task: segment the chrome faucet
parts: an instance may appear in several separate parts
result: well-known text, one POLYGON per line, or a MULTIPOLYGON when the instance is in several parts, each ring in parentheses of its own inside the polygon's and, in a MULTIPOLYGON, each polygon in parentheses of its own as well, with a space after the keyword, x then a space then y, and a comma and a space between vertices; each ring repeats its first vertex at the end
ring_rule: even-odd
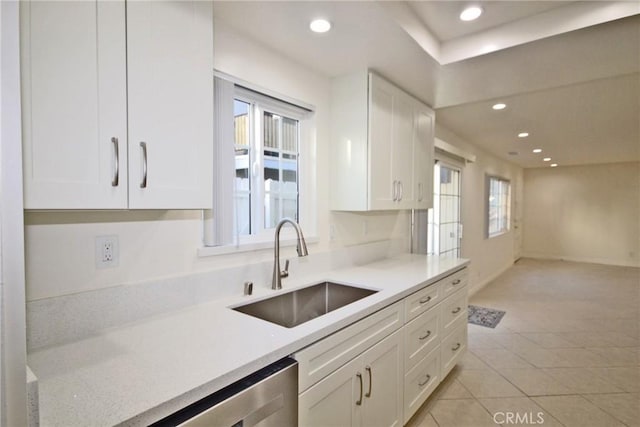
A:
POLYGON ((299 257, 303 257, 308 255, 306 244, 301 228, 295 221, 289 218, 284 218, 280 220, 275 229, 274 261, 272 284, 272 290, 278 290, 282 288, 281 278, 288 277, 288 272, 289 260, 286 260, 285 269, 281 270, 279 257, 280 245, 279 241, 280 231, 283 225, 288 222, 294 227, 297 235, 297 247, 296 249, 299 257))

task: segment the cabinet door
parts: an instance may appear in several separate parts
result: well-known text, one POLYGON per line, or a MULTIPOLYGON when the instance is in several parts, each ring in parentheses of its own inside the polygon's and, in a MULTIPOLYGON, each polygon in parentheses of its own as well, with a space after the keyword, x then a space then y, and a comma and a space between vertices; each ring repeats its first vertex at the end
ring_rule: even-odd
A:
POLYGON ((363 372, 358 371, 361 358, 357 357, 299 395, 298 407, 299 415, 298 425, 308 427, 347 427, 360 425, 364 384, 363 372))
POLYGON ((126 208, 127 198, 126 166, 127 168, 125 6, 123 1, 103 2, 21 2, 21 41, 25 209, 97 209, 126 208))
POLYGON ((423 106, 419 106, 415 112, 414 138, 413 145, 414 197, 414 205, 416 209, 428 209, 432 207, 433 201, 434 137, 434 113, 429 109, 423 106))
POLYGON ((415 101, 410 97, 399 90, 398 89, 394 99, 393 122, 392 174, 393 180, 397 181, 397 207, 401 209, 409 209, 413 208, 414 201, 413 178, 413 164, 414 124, 414 105, 415 101))
POLYGON ((393 124, 395 88, 385 81, 375 75, 370 74, 369 87, 369 116, 368 121, 369 133, 369 172, 369 208, 373 210, 379 210, 398 209, 395 200, 395 189, 393 171, 393 124))
POLYGON ((365 390, 364 395, 362 425, 367 427, 374 426, 386 427, 403 425, 403 345, 401 330, 394 333, 364 353, 361 357, 363 365, 365 390))
POLYGON ((212 203, 213 109, 213 19, 211 2, 191 1, 128 1, 127 6, 127 33, 129 128, 129 208, 210 208, 212 203))

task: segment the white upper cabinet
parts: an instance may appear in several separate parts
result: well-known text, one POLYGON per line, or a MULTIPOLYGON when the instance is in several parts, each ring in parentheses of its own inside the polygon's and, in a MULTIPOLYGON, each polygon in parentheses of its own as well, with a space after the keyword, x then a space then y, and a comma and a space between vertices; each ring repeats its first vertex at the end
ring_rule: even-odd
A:
POLYGON ((127 36, 129 124, 129 156, 130 160, 129 203, 131 208, 212 208, 213 184, 213 14, 211 2, 195 1, 162 2, 158 1, 129 1, 127 5, 127 36))
POLYGON ((431 205, 431 176, 433 169, 433 137, 434 115, 432 110, 392 84, 372 73, 359 73, 334 79, 332 94, 332 164, 331 208, 335 210, 358 211, 412 209, 428 209, 431 205))
POLYGON ((123 208, 127 206, 126 170, 127 164, 127 127, 125 8, 124 2, 21 2, 22 110, 23 114, 24 202, 26 209, 48 209, 123 208))
POLYGON ((212 4, 208 2, 95 1, 91 2, 25 2, 21 4, 21 25, 25 209, 181 209, 210 207, 212 198, 213 88, 213 31, 212 4))
POLYGON ((433 203, 433 182, 434 148, 435 113, 430 108, 424 107, 419 107, 414 112, 415 116, 413 152, 413 191, 414 189, 413 200, 415 209, 428 209, 432 207, 433 203))

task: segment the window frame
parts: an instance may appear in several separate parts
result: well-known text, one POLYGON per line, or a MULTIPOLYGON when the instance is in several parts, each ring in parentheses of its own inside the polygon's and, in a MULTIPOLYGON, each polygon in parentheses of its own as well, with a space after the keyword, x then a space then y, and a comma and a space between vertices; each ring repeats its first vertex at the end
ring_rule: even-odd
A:
MULTIPOLYGON (((233 120, 233 107, 220 104, 235 99, 251 104, 252 111, 255 103, 259 105, 253 114, 258 114, 259 128, 252 129, 251 146, 254 152, 254 142, 257 136, 263 137, 263 111, 298 120, 298 148, 297 171, 298 199, 298 222, 304 231, 307 242, 317 241, 317 205, 315 186, 316 165, 312 163, 315 158, 316 143, 315 134, 315 108, 310 105, 235 78, 224 73, 216 72, 215 77, 220 86, 227 86, 220 89, 216 88, 217 123, 214 143, 216 155, 211 164, 216 170, 214 184, 214 203, 212 209, 203 211, 203 248, 199 249, 199 255, 204 256, 260 249, 272 246, 274 228, 264 228, 264 214, 260 215, 262 226, 259 233, 248 235, 235 235, 225 230, 233 229, 232 221, 236 221, 235 208, 235 193, 233 181, 235 177, 235 138, 233 134, 233 126, 218 126, 218 121, 233 120), (219 92, 223 94, 223 100, 218 99, 219 92)), ((249 169, 255 168, 262 171, 264 159, 261 153, 250 153, 249 169), (257 156, 258 166, 253 166, 256 161, 252 156, 257 156)), ((295 233, 285 226, 282 231, 282 245, 286 247, 289 241, 295 242, 295 233)), ((255 200, 256 174, 250 169, 251 185, 251 198, 255 200)), ((259 181, 264 185, 263 172, 259 172, 262 176, 259 181)), ((264 199, 257 207, 263 209, 264 199)), ((264 195, 264 188, 258 193, 264 195)))
POLYGON ((502 176, 486 174, 485 179, 485 238, 488 239, 500 236, 509 233, 511 230, 512 212, 512 191, 511 180, 502 176), (506 219, 503 220, 504 225, 497 230, 493 231, 491 229, 491 210, 492 180, 507 185, 507 196, 506 206, 503 213, 500 209, 498 212, 498 217, 502 217, 506 215, 506 219))
POLYGON ((255 240, 263 240, 273 234, 273 228, 266 228, 264 211, 263 211, 265 194, 263 173, 265 167, 264 154, 265 149, 264 138, 264 116, 265 112, 296 120, 298 124, 298 146, 296 163, 297 167, 297 207, 298 221, 302 215, 300 198, 302 170, 301 166, 302 136, 302 130, 303 123, 309 112, 303 112, 287 103, 259 93, 236 84, 234 92, 234 99, 247 103, 251 106, 250 119, 250 148, 249 161, 250 189, 250 205, 254 213, 250 214, 251 229, 256 232, 248 235, 239 235, 240 244, 249 243, 255 240), (261 172, 256 174, 256 170, 261 172))

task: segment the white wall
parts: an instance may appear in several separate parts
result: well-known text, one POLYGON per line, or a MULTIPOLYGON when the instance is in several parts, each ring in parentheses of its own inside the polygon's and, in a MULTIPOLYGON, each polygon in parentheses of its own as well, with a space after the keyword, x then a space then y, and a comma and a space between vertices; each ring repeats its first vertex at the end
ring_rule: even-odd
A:
MULTIPOLYGON (((271 250, 198 258, 196 249, 202 245, 202 225, 199 211, 151 211, 147 212, 76 212, 58 213, 30 212, 26 214, 27 300, 33 300, 159 278, 241 265, 272 259, 271 250), (118 234, 120 250, 120 266, 110 269, 96 269, 94 259, 94 236, 118 234)), ((328 251, 334 248, 397 237, 410 239, 410 217, 407 212, 358 214, 342 213, 331 213, 328 208, 329 180, 329 79, 301 66, 261 45, 236 33, 222 22, 216 22, 214 60, 216 69, 272 91, 286 95, 316 107, 316 171, 318 234, 319 242, 309 246, 310 252, 328 251)), ((295 254, 294 248, 287 248, 284 254, 295 254)))
POLYGON ((27 424, 25 304, 23 226, 21 168, 20 98, 19 83, 19 54, 18 35, 19 27, 18 2, 2 1, 0 5, 0 50, 1 54, 0 89, 0 250, 0 333, 0 425, 5 426, 22 426, 27 424))
POLYGON ((485 237, 485 178, 487 174, 500 176, 511 180, 512 200, 522 200, 522 168, 500 159, 476 147, 437 123, 436 128, 436 137, 476 156, 476 161, 472 163, 467 163, 462 172, 462 212, 463 234, 461 253, 462 257, 471 259, 470 271, 471 285, 471 292, 475 292, 499 275, 512 265, 519 251, 518 244, 519 240, 517 234, 520 230, 513 227, 520 223, 519 216, 521 210, 512 202, 512 227, 510 232, 489 239, 485 237))
POLYGON ((617 265, 640 266, 640 162, 534 169, 527 169, 524 174, 524 256, 581 261, 617 265))

